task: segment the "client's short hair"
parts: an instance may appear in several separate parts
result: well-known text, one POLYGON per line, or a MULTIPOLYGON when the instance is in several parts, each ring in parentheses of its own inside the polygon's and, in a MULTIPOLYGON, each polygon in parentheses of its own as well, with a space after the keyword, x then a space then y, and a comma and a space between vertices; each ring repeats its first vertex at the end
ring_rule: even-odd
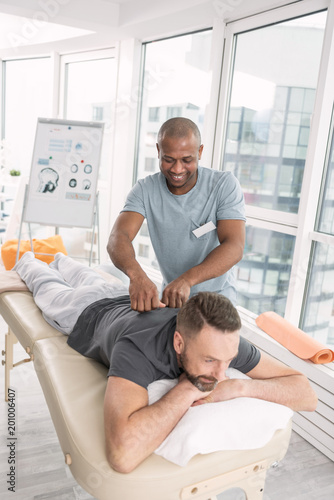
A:
POLYGON ((195 335, 201 331, 205 324, 209 325, 223 332, 233 332, 241 329, 241 321, 238 312, 229 299, 222 295, 212 292, 200 292, 192 297, 182 306, 177 316, 176 330, 189 337, 195 335))

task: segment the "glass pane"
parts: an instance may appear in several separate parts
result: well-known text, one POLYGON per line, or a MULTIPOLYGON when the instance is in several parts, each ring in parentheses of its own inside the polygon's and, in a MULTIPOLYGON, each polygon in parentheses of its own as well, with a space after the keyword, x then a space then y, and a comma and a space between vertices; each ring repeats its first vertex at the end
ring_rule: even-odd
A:
MULTIPOLYGON (((111 138, 112 108, 115 97, 116 79, 116 69, 115 58, 107 58, 76 62, 68 63, 66 67, 66 81, 65 98, 66 108, 63 116, 68 119, 88 121, 104 121, 104 135, 102 145, 98 187, 99 195, 99 228, 109 227, 109 197, 111 158, 111 138)), ((61 233, 68 252, 72 256, 89 258, 91 245, 91 235, 89 231, 82 229, 73 230, 62 228, 61 233)), ((95 237, 94 244, 95 252, 93 258, 97 259, 97 242, 100 241, 100 249, 105 249, 108 235, 106 231, 101 231, 98 241, 95 237)))
POLYGON ((257 314, 267 311, 274 311, 282 316, 284 316, 295 241, 295 237, 289 235, 263 229, 255 228, 251 226, 246 226, 246 241, 243 259, 236 265, 236 270, 238 297, 238 305, 248 309, 257 314))
POLYGON ((334 248, 328 245, 320 243, 316 243, 309 282, 302 329, 312 337, 324 344, 334 347, 334 248))
POLYGON ((332 129, 332 140, 328 157, 327 173, 325 178, 324 189, 321 205, 318 224, 318 230, 325 233, 334 235, 334 135, 332 129))
POLYGON ((210 58, 212 31, 209 30, 146 44, 144 47, 145 51, 145 61, 139 144, 139 152, 137 160, 137 178, 142 178, 159 170, 156 146, 156 136, 160 127, 167 119, 178 116, 183 116, 192 120, 203 130, 205 111, 210 99, 211 77, 210 58))
POLYGON ((311 116, 313 111, 326 17, 326 12, 322 12, 236 35, 236 48, 223 168, 227 170, 232 170, 241 183, 247 204, 265 208, 295 213, 298 211, 309 133, 311 116))
POLYGON ((20 170, 23 175, 28 176, 30 171, 36 128, 38 117, 50 117, 52 106, 52 71, 50 58, 39 58, 33 59, 6 61, 5 66, 5 142, 6 156, 5 160, 7 165, 10 169, 20 170))
POLYGON ((99 175, 99 179, 108 179, 108 170, 111 164, 110 137, 106 134, 110 133, 110 127, 112 116, 112 103, 115 97, 116 74, 115 61, 112 57, 104 59, 93 60, 70 63, 66 65, 66 74, 67 78, 65 118, 76 120, 93 121, 101 121, 105 123, 104 137, 99 175))

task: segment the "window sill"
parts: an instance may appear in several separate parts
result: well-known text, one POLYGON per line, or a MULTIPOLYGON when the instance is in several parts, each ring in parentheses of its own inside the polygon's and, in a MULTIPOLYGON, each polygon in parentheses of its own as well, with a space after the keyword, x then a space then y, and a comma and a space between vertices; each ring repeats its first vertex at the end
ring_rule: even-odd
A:
POLYGON ((275 358, 300 371, 306 375, 310 380, 323 387, 328 391, 333 392, 334 382, 334 362, 325 365, 315 364, 307 360, 303 360, 296 356, 268 335, 257 326, 255 322, 257 315, 248 310, 238 306, 237 308, 242 321, 242 335, 255 345, 275 358))

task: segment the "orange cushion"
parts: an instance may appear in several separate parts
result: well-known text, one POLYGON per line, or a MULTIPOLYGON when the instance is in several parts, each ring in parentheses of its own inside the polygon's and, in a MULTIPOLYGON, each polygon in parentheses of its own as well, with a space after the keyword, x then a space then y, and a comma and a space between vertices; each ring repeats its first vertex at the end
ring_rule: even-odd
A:
POLYGON ((293 353, 302 359, 307 359, 317 364, 323 364, 332 362, 334 359, 334 352, 313 338, 308 335, 300 329, 296 327, 274 312, 270 311, 260 314, 255 320, 257 325, 268 334, 277 341, 293 353))
MULTIPOLYGON (((33 239, 33 250, 37 258, 49 264, 54 260, 54 254, 61 252, 67 255, 66 250, 60 235, 55 235, 45 239, 33 239), (52 254, 50 255, 39 255, 39 253, 52 254)), ((1 257, 6 270, 11 270, 15 265, 18 243, 18 239, 13 239, 5 242, 1 247, 1 257)), ((30 240, 24 240, 20 242, 19 260, 25 252, 31 251, 31 245, 30 240)))

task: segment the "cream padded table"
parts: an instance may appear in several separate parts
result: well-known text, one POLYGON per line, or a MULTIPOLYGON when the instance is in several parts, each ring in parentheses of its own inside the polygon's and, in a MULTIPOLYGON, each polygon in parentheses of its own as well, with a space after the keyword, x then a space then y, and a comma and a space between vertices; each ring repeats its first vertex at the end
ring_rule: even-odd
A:
POLYGON ((27 351, 32 360, 47 402, 65 459, 75 479, 86 491, 99 500, 209 500, 225 490, 236 486, 245 491, 248 500, 262 499, 266 472, 268 468, 282 459, 288 448, 291 431, 291 424, 284 429, 277 431, 267 445, 259 449, 242 451, 221 451, 204 455, 197 455, 183 468, 155 454, 149 457, 130 474, 116 473, 107 463, 104 441, 103 408, 107 369, 93 360, 84 357, 68 346, 66 342, 67 338, 46 323, 34 302, 30 292, 14 292, 0 293, 0 312, 9 327, 6 344, 6 358, 7 382, 9 386, 9 371, 12 367, 12 348, 15 341, 13 334, 27 351))

